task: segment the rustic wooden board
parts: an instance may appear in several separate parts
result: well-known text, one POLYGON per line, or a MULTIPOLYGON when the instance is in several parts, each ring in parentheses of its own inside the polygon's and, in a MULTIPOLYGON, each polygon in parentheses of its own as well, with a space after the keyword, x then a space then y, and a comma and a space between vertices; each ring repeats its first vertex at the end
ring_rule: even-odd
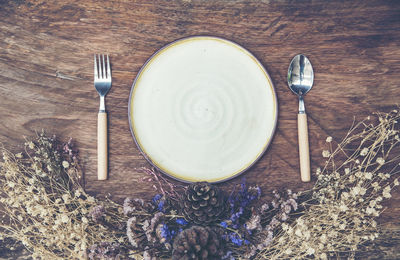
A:
MULTIPOLYGON (((250 183, 258 182, 267 195, 275 188, 307 189, 311 184, 301 184, 298 168, 296 119, 297 99, 287 88, 286 77, 288 64, 295 54, 304 53, 311 59, 315 70, 315 85, 306 98, 312 166, 313 171, 324 163, 321 153, 327 136, 332 136, 335 141, 340 141, 355 118, 359 121, 374 111, 387 111, 399 104, 400 92, 398 83, 400 76, 400 1, 394 1, 214 1, 133 1, 129 0, 109 1, 68 0, 50 1, 0 1, 0 143, 17 150, 23 136, 30 136, 43 129, 63 137, 74 137, 78 144, 86 176, 86 187, 89 193, 103 195, 110 193, 119 200, 128 195, 150 197, 153 192, 152 186, 139 183, 146 175, 137 169, 149 166, 135 145, 129 130, 127 110, 129 93, 133 81, 143 63, 157 50, 173 40, 192 35, 213 35, 233 40, 253 52, 268 70, 275 85, 279 101, 279 121, 276 134, 268 151, 256 165, 244 175, 250 183), (93 85, 93 53, 109 53, 112 61, 113 85, 107 97, 107 106, 109 113, 109 181, 96 181, 96 128, 99 99, 93 85)), ((382 218, 382 223, 390 223, 400 229, 400 192, 396 191, 382 218)), ((241 180, 237 178, 221 185, 230 187, 241 180)))

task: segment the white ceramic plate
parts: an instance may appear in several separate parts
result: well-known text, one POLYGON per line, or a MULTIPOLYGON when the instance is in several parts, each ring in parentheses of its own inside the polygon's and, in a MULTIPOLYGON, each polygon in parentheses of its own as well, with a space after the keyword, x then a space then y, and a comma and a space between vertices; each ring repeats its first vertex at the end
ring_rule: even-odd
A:
POLYGON ((187 182, 197 181, 220 182, 231 178, 245 171, 260 158, 271 141, 277 122, 277 99, 270 77, 259 61, 247 50, 235 43, 221 38, 202 36, 196 36, 175 41, 156 52, 144 65, 137 76, 131 90, 129 106, 129 120, 132 133, 139 148, 146 158, 158 169, 176 179, 187 182))

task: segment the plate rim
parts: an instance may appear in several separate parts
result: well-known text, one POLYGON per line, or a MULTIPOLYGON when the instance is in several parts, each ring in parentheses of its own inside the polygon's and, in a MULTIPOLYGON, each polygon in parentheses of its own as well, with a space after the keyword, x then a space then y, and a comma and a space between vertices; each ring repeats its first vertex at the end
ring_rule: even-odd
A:
POLYGON ((269 74, 265 67, 255 55, 241 45, 231 40, 219 36, 203 35, 191 35, 193 36, 188 36, 177 39, 165 45, 152 54, 141 67, 136 75, 131 87, 128 104, 128 118, 130 131, 136 145, 142 155, 151 165, 159 171, 175 180, 186 183, 192 183, 197 181, 195 180, 192 181, 187 179, 179 178, 177 173, 176 175, 166 171, 150 158, 150 156, 144 151, 136 137, 134 129, 133 130, 132 111, 131 107, 133 93, 135 92, 135 87, 141 75, 145 70, 150 62, 163 51, 176 44, 185 41, 193 39, 208 39, 221 41, 232 45, 245 52, 248 56, 254 60, 267 77, 266 77, 269 83, 273 94, 274 108, 275 113, 274 124, 271 134, 262 150, 251 163, 249 163, 236 172, 231 175, 232 176, 206 181, 210 183, 221 183, 232 179, 242 174, 248 170, 261 159, 270 146, 275 135, 277 127, 279 113, 278 108, 278 101, 275 87, 269 74))

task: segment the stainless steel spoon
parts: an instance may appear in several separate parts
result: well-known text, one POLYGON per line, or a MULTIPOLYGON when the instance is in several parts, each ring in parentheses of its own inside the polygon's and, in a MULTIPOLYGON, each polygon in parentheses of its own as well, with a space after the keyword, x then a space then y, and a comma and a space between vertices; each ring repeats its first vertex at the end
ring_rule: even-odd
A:
POLYGON ((299 150, 300 164, 301 180, 304 182, 310 182, 310 167, 309 144, 308 137, 307 114, 306 116, 304 101, 303 96, 308 92, 309 92, 313 85, 314 76, 313 69, 311 63, 307 57, 303 54, 299 54, 294 57, 291 62, 288 69, 288 85, 292 92, 293 92, 298 96, 299 100, 298 127, 298 134, 299 150))

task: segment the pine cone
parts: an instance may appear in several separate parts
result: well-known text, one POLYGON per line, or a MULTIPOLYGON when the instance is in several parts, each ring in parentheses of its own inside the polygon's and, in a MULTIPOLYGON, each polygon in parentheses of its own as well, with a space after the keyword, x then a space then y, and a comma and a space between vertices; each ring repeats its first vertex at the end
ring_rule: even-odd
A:
POLYGON ((175 238, 173 245, 172 260, 187 260, 192 259, 201 260, 205 259, 210 260, 220 260, 225 253, 224 246, 222 240, 217 231, 208 227, 194 226, 184 230, 175 238))
POLYGON ((222 191, 217 187, 210 184, 206 182, 198 182, 190 185, 184 194, 182 198, 181 205, 182 212, 186 219, 191 222, 197 224, 210 224, 222 219, 226 213, 226 206, 225 197, 222 191))

